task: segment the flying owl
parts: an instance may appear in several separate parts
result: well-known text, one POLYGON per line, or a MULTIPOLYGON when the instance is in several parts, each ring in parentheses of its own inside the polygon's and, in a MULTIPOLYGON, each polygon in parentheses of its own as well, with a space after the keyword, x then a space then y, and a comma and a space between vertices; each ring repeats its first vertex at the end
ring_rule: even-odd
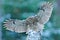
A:
POLYGON ((47 2, 43 4, 42 3, 41 8, 37 14, 33 16, 31 16, 24 20, 13 19, 7 20, 4 22, 4 28, 5 26, 7 30, 14 31, 18 33, 23 33, 24 32, 28 33, 30 31, 28 30, 33 30, 37 32, 43 30, 44 28, 44 24, 47 23, 51 15, 53 8, 53 7, 52 3, 47 2))

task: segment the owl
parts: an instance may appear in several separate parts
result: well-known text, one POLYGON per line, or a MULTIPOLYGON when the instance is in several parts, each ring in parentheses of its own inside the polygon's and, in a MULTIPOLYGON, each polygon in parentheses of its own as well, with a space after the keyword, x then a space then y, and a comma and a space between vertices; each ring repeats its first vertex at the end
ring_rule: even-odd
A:
POLYGON ((41 5, 41 9, 39 11, 36 15, 32 16, 29 17, 24 20, 12 19, 6 20, 4 23, 4 28, 5 26, 7 30, 14 31, 18 33, 23 33, 24 32, 29 33, 30 30, 37 31, 35 32, 42 31, 44 28, 44 23, 45 25, 48 21, 52 13, 53 7, 52 3, 46 2, 45 3, 41 5))

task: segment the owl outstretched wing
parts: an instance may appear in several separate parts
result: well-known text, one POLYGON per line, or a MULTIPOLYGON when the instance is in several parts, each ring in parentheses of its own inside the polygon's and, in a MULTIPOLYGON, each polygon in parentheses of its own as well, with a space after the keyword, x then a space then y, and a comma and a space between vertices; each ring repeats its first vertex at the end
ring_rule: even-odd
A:
POLYGON ((52 13, 53 7, 52 3, 48 3, 50 2, 46 3, 48 2, 44 3, 41 7, 42 10, 39 11, 37 15, 38 17, 39 22, 42 24, 44 24, 48 22, 49 18, 50 18, 52 13))
POLYGON ((19 33, 26 32, 27 29, 25 28, 27 28, 25 24, 25 20, 21 20, 13 19, 9 19, 11 20, 7 20, 4 22, 4 26, 5 26, 7 30, 13 31, 19 33))
POLYGON ((43 29, 43 25, 48 21, 51 15, 53 9, 53 5, 51 3, 47 3, 47 2, 41 6, 41 11, 40 9, 38 13, 37 14, 37 15, 29 17, 25 20, 19 20, 15 19, 6 21, 4 25, 6 28, 6 29, 20 33, 30 31, 28 30, 32 30, 30 29, 37 31, 35 30, 40 30, 41 29, 42 30, 43 29))

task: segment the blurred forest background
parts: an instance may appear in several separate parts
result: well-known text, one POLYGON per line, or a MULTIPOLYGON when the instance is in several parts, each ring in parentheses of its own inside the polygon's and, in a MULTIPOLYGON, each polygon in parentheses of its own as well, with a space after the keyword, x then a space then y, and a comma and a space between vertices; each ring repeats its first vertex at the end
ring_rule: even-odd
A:
POLYGON ((25 40, 27 35, 24 33, 17 33, 9 31, 4 28, 3 29, 3 24, 4 20, 12 18, 10 19, 18 19, 22 20, 28 18, 26 17, 34 15, 38 12, 40 4, 46 1, 47 3, 49 1, 50 2, 54 1, 55 6, 54 7, 50 20, 45 24, 45 28, 42 34, 42 40, 60 40, 60 0, 0 0, 0 40, 25 40))

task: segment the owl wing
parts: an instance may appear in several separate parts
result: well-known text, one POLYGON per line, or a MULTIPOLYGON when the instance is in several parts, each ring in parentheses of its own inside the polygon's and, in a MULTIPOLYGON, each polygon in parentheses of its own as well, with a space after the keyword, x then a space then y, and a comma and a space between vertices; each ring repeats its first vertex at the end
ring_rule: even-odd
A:
POLYGON ((13 19, 9 19, 11 20, 6 20, 6 22, 4 22, 4 26, 5 26, 7 30, 14 31, 18 33, 26 32, 26 28, 27 28, 25 25, 25 20, 21 20, 13 19))
POLYGON ((42 10, 39 11, 37 15, 39 17, 37 17, 40 24, 44 24, 48 22, 48 21, 51 16, 53 8, 53 4, 48 2, 44 3, 41 7, 42 10))

